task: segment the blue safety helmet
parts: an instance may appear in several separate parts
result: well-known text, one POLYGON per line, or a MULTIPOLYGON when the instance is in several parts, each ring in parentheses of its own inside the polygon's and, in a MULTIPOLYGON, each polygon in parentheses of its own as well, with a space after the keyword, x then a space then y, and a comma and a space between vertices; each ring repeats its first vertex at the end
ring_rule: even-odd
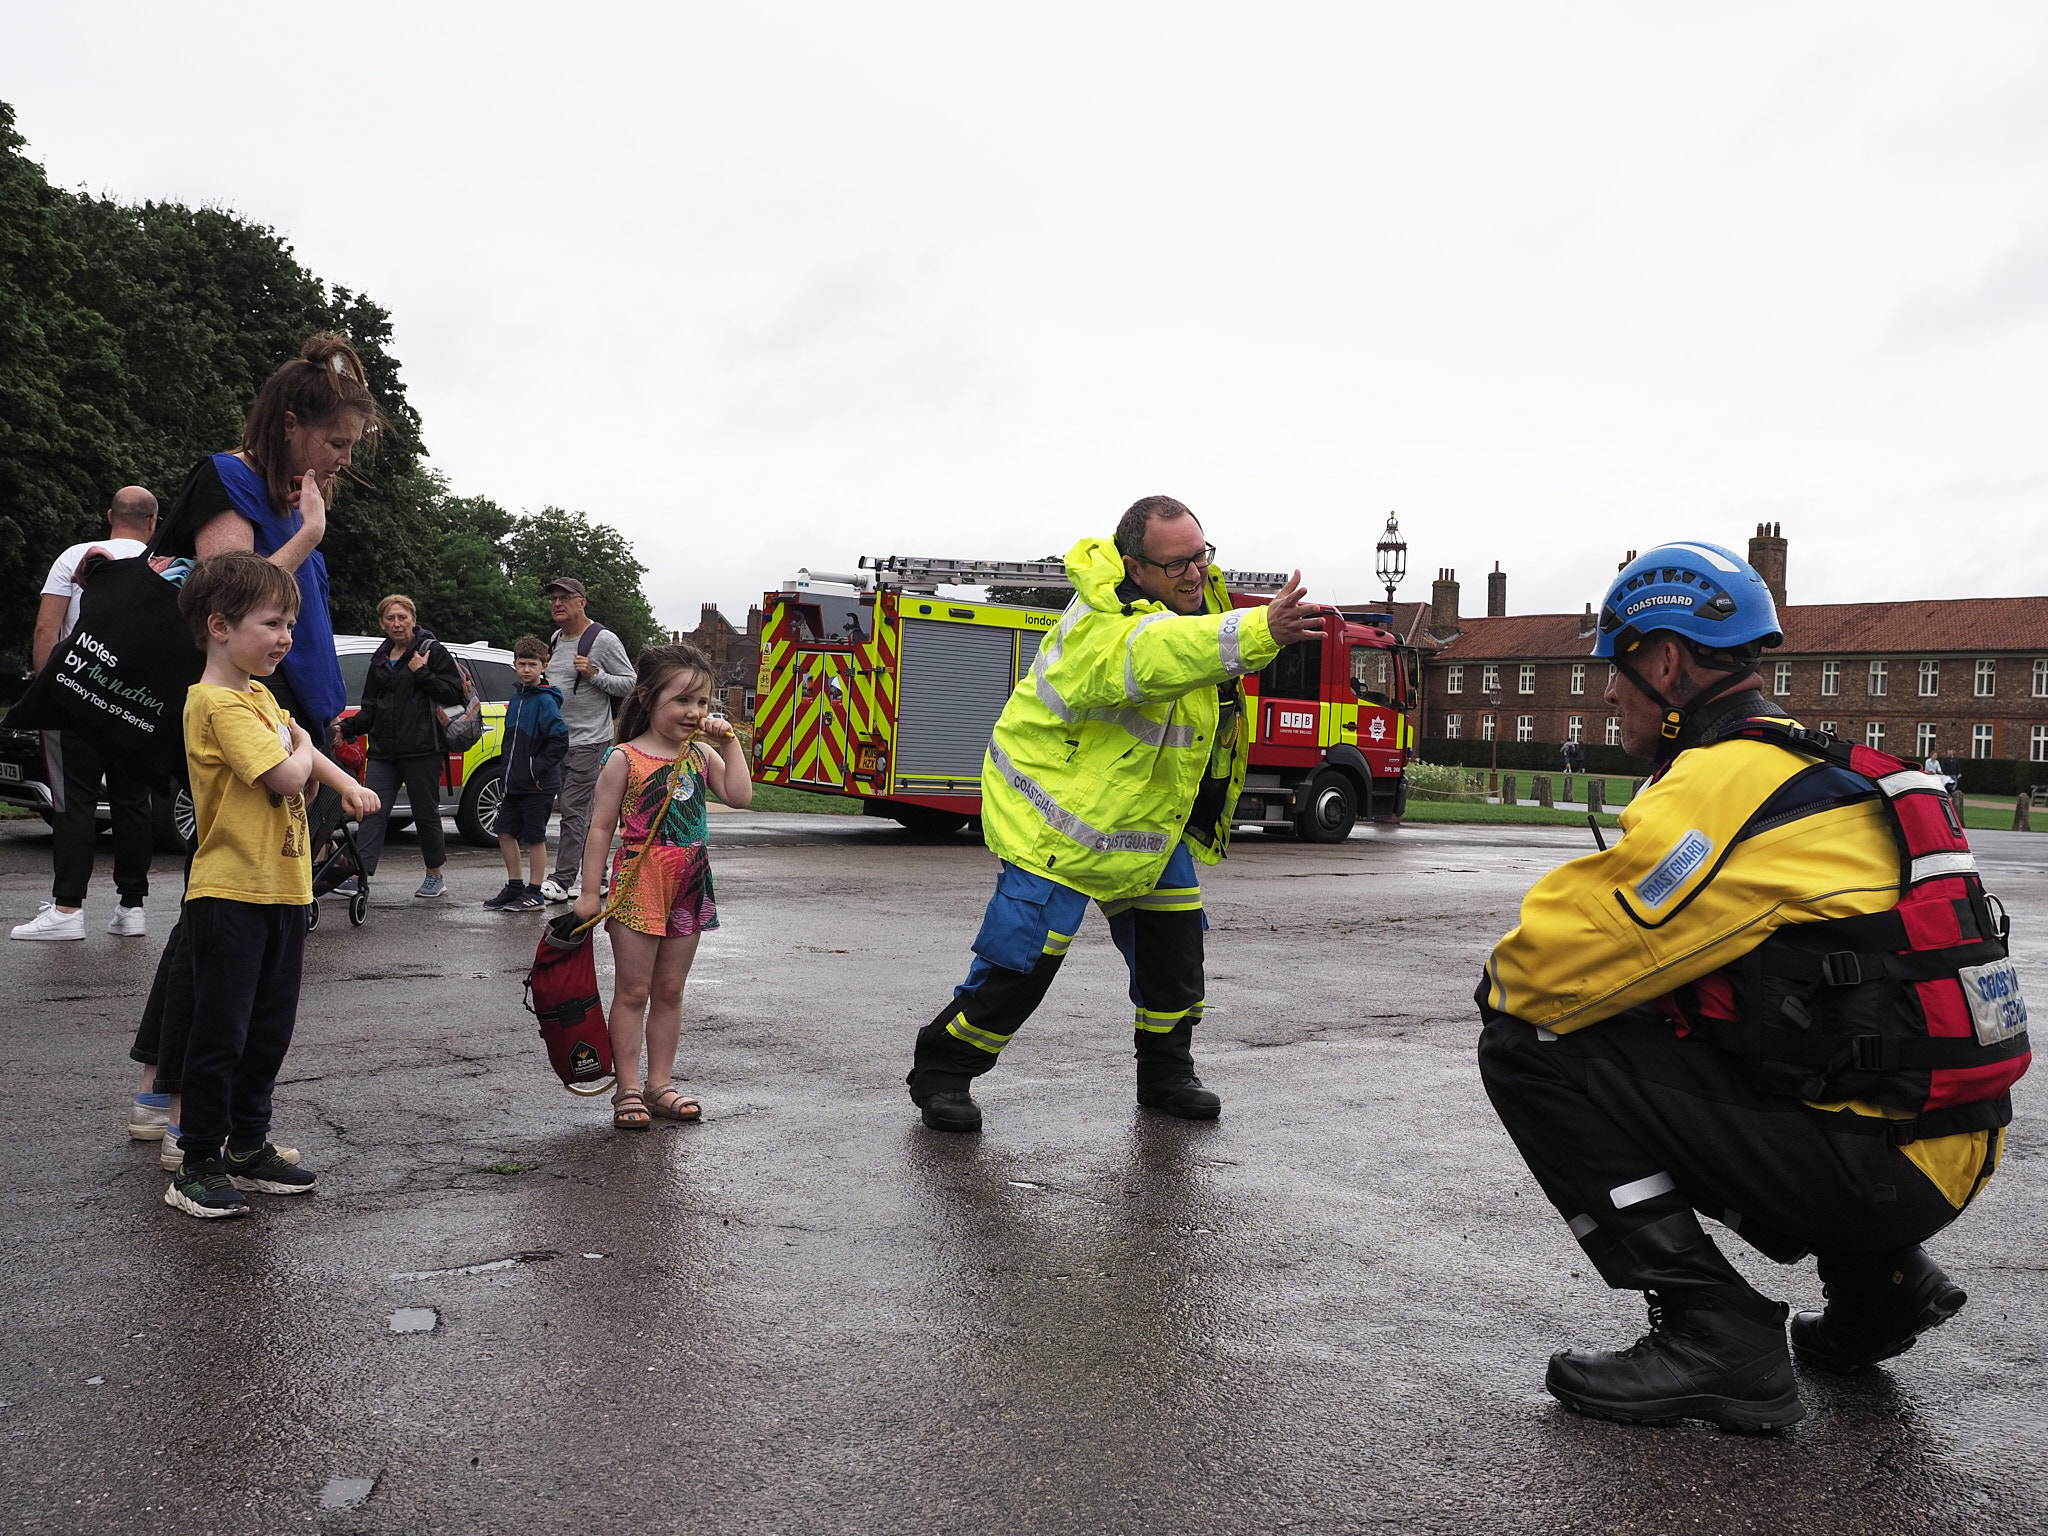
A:
POLYGON ((1661 545, 1632 560, 1617 575, 1601 608, 1592 656, 1608 659, 1625 656, 1652 631, 1674 632, 1702 651, 1725 652, 1777 647, 1783 638, 1771 593, 1759 573, 1743 558, 1723 547, 1699 540, 1661 545))

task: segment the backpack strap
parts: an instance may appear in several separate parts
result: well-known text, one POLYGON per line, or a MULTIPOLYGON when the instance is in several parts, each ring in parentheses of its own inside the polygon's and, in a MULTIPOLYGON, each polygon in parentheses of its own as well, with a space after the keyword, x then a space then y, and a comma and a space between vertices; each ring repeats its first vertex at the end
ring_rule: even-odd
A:
MULTIPOLYGON (((604 632, 606 627, 596 620, 590 620, 582 635, 577 638, 576 655, 580 658, 587 658, 598 637, 604 632)), ((580 691, 586 678, 579 671, 571 691, 580 691)))

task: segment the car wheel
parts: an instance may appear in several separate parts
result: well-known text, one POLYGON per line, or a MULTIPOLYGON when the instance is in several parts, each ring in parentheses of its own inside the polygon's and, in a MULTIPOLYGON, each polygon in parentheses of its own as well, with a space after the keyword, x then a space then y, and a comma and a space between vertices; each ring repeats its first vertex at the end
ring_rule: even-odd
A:
POLYGON ((1298 833, 1304 841, 1323 843, 1341 842, 1348 838, 1356 822, 1356 795, 1351 779, 1336 769, 1325 769, 1316 775, 1311 784, 1306 808, 1296 821, 1298 833))
POLYGON ((457 832, 463 841, 472 846, 487 847, 496 845, 496 816, 504 794, 502 778, 502 760, 495 760, 471 774, 464 787, 456 816, 457 832))
POLYGON ((167 855, 183 854, 196 843, 196 813, 188 791, 180 787, 173 795, 154 795, 152 802, 152 831, 154 852, 167 855))

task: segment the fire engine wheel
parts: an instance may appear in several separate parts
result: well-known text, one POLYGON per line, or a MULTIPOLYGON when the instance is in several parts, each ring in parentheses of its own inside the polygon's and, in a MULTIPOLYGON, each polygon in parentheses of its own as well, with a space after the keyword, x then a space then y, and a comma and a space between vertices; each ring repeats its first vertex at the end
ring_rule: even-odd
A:
POLYGON ((921 836, 947 836, 957 832, 967 825, 970 818, 966 814, 944 811, 922 806, 898 805, 889 814, 908 831, 921 836))
POLYGON ((1301 839, 1311 842, 1336 843, 1348 838, 1355 824, 1357 811, 1355 790, 1348 776, 1334 769, 1326 769, 1317 774, 1310 787, 1305 811, 1297 818, 1296 825, 1301 839))

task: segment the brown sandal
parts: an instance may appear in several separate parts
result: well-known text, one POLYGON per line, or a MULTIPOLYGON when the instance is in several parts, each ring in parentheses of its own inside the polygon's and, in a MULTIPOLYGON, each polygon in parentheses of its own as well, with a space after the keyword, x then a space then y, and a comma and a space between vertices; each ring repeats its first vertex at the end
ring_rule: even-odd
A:
POLYGON ((612 1101, 614 1110, 613 1121, 614 1128, 618 1130, 647 1130, 651 1128, 652 1121, 641 1092, 634 1090, 620 1090, 614 1094, 612 1101))
POLYGON ((649 1106, 656 1117, 683 1122, 696 1122, 702 1119, 701 1105, 696 1101, 683 1096, 673 1083, 650 1089, 649 1106))

